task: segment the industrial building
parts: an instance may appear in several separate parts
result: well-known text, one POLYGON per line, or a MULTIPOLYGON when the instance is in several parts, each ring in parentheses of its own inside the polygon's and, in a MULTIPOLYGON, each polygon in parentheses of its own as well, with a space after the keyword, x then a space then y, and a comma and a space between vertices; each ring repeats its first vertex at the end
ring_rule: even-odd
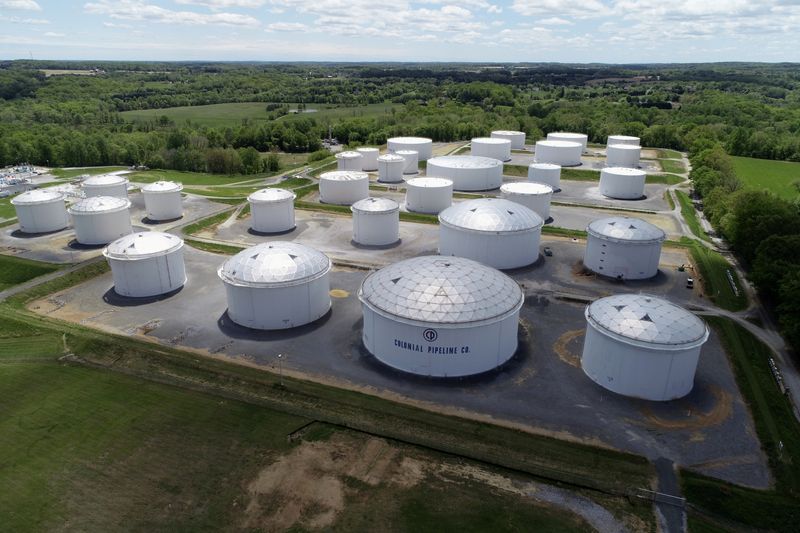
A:
POLYGON ((613 167, 638 168, 640 163, 641 146, 626 144, 615 144, 613 145, 608 145, 606 151, 606 166, 613 167))
POLYGON ((592 381, 613 392, 627 396, 656 401, 667 401, 683 397, 692 390, 701 349, 709 336, 708 328, 702 320, 687 310, 661 298, 639 294, 623 294, 599 299, 587 306, 585 313, 587 325, 581 361, 582 369, 592 381))
POLYGON ((553 192, 553 188, 548 184, 533 182, 512 182, 503 184, 500 189, 502 198, 506 199, 524 206, 536 213, 546 222, 550 217, 550 208, 553 192))
POLYGON ((594 272, 609 277, 632 280, 651 278, 657 274, 662 244, 666 237, 665 232, 660 228, 641 219, 619 216, 615 216, 592 221, 587 228, 587 243, 584 258, 584 266, 594 272))
POLYGON ((170 181, 158 181, 143 186, 141 190, 143 196, 148 219, 154 221, 161 221, 177 219, 183 217, 182 197, 181 193, 183 189, 182 184, 170 181))
POLYGON ((554 191, 560 191, 561 166, 557 164, 545 163, 533 163, 529 165, 528 172, 528 181, 542 183, 549 185, 553 188, 554 191))
POLYGON ((473 156, 486 157, 497 159, 501 161, 509 161, 511 158, 511 140, 492 137, 471 138, 471 150, 470 154, 473 156))
POLYGON ((370 147, 360 147, 355 150, 362 155, 361 166, 363 167, 359 170, 372 172, 378 170, 378 159, 380 152, 378 148, 370 147))
POLYGON ((362 283, 359 293, 363 314, 363 343, 367 350, 382 363, 401 371, 430 377, 457 377, 478 374, 495 369, 510 359, 517 349, 519 314, 525 298, 518 284, 503 273, 465 258, 436 256, 421 256, 392 264, 367 276, 362 283))
POLYGON ((103 196, 96 196, 83 199, 75 203, 68 209, 75 232, 77 242, 86 245, 96 245, 107 244, 125 235, 133 233, 129 210, 131 202, 126 198, 103 196))
POLYGON ((577 166, 581 164, 582 147, 581 143, 568 141, 544 140, 536 142, 534 157, 536 163, 547 163, 559 165, 563 167, 577 166))
POLYGON ((599 185, 599 189, 600 193, 607 197, 619 199, 639 199, 644 196, 646 177, 646 173, 639 169, 619 167, 608 167, 601 170, 599 185))
POLYGON ((609 135, 607 138, 606 145, 608 146, 618 144, 625 144, 637 146, 641 146, 641 141, 639 137, 622 135, 609 135))
POLYGON ((345 151, 334 154, 337 162, 337 170, 342 171, 355 171, 359 172, 363 170, 362 163, 363 155, 357 151, 345 151))
POLYGON ((419 161, 426 161, 432 157, 432 140, 428 138, 416 137, 395 137, 387 140, 387 148, 390 153, 395 153, 401 150, 413 150, 418 152, 418 157, 419 161))
POLYGON ((415 212, 429 214, 438 214, 452 204, 453 188, 453 181, 449 179, 429 176, 409 179, 406 183, 406 209, 411 212, 415 212))
POLYGON ((503 163, 497 159, 483 157, 454 155, 456 156, 441 156, 430 159, 427 163, 426 175, 446 178, 452 181, 455 191, 477 191, 497 189, 502 184, 503 176, 503 163))
POLYGON ((384 183, 399 183, 403 181, 403 175, 407 161, 399 155, 393 154, 385 154, 377 157, 378 171, 378 181, 384 183))
POLYGON ((266 188, 253 192, 248 197, 251 216, 251 229, 257 232, 266 233, 278 233, 290 231, 295 228, 295 221, 294 202, 296 195, 291 191, 280 188, 266 188))
POLYGON ((353 217, 353 241, 358 244, 372 246, 382 246, 396 243, 399 239, 399 215, 400 207, 398 203, 388 198, 369 197, 358 201, 351 206, 353 217))
POLYGON ((541 231, 544 221, 540 216, 526 207, 505 199, 495 198, 482 198, 456 203, 439 213, 439 251, 441 255, 463 257, 475 260, 498 269, 512 269, 529 265, 538 260, 541 231))
POLYGON ((588 135, 583 133, 561 132, 552 132, 547 134, 547 141, 557 141, 576 142, 582 145, 581 151, 586 153, 588 141, 588 135))
POLYGON ((399 150, 394 153, 404 159, 403 175, 408 175, 417 174, 419 171, 419 153, 415 150, 399 150))
POLYGON ((351 205, 361 199, 369 197, 369 176, 367 173, 358 171, 333 171, 322 173, 319 178, 319 194, 320 202, 325 203, 339 205, 351 205))
POLYGON ((81 183, 85 198, 102 196, 127 198, 128 179, 121 175, 107 174, 88 177, 81 183))
POLYGON ((312 248, 294 242, 269 242, 250 247, 228 259, 218 270, 218 275, 225 285, 228 307, 227 314, 234 323, 250 328, 264 330, 278 330, 292 328, 313 322, 326 314, 331 306, 329 276, 331 262, 326 255, 312 248))
POLYGON ((171 234, 159 232, 141 232, 126 235, 114 241, 105 248, 103 252, 111 268, 115 293, 128 297, 149 297, 165 294, 181 288, 187 280, 183 256, 183 240, 171 234))
POLYGON ((491 132, 490 137, 500 139, 505 139, 511 141, 511 150, 523 150, 525 146, 526 136, 525 132, 505 130, 497 130, 491 132))
POLYGON ((57 231, 67 227, 69 222, 64 194, 51 189, 34 189, 20 194, 12 199, 11 203, 14 207, 19 222, 20 230, 25 233, 33 234, 57 231))

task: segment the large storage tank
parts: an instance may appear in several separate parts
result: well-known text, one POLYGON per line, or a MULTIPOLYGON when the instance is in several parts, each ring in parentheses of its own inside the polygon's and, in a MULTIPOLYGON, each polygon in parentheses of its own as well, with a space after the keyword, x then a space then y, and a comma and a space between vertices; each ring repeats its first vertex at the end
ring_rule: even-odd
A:
POLYGON ((552 141, 557 141, 576 142, 581 144, 583 153, 587 150, 588 138, 588 134, 567 132, 552 132, 547 134, 547 140, 552 141))
POLYGON ((101 196, 82 199, 71 206, 68 211, 72 219, 72 224, 74 228, 77 242, 86 245, 95 245, 106 244, 133 232, 129 209, 131 203, 127 198, 101 196))
POLYGON ((149 297, 168 293, 182 287, 186 281, 186 276, 183 255, 183 240, 171 234, 159 232, 141 232, 127 235, 115 240, 104 249, 103 254, 111 267, 115 292, 123 296, 132 297, 149 297))
POLYGON ((399 183, 403 181, 403 175, 406 164, 406 160, 401 156, 394 154, 385 154, 378 157, 378 172, 379 174, 378 181, 385 183, 399 183))
POLYGON ((378 158, 380 154, 378 148, 370 147, 360 147, 355 150, 363 156, 361 162, 362 166, 361 171, 378 171, 378 158))
POLYGON ((500 189, 502 197, 508 200, 524 206, 536 213, 546 222, 550 217, 550 208, 553 192, 553 188, 548 184, 532 182, 512 182, 503 184, 500 189))
POLYGON ((529 165, 528 172, 528 181, 548 184, 556 191, 560 191, 561 166, 557 164, 545 163, 533 163, 529 165))
POLYGON ((353 214, 353 241, 361 245, 378 246, 393 244, 399 240, 399 204, 392 199, 372 197, 363 199, 355 203, 350 207, 353 214))
POLYGON ((639 168, 640 160, 641 147, 639 146, 624 144, 616 144, 612 145, 608 145, 606 151, 606 165, 612 167, 639 168))
POLYGON ((487 157, 497 159, 501 161, 509 161, 511 158, 511 140, 492 137, 482 137, 471 139, 471 156, 487 157))
POLYGON ((183 215, 182 202, 182 196, 181 192, 183 188, 182 184, 170 181, 158 181, 141 187, 148 219, 155 221, 170 220, 181 218, 183 215))
POLYGON ((403 170, 403 175, 417 174, 419 171, 419 153, 415 150, 399 150, 395 152, 395 155, 401 156, 405 162, 403 170))
POLYGON ((478 374, 495 369, 510 359, 517 350, 519 315, 525 297, 516 282, 501 272, 464 258, 435 256, 421 256, 390 265, 367 276, 362 283, 359 294, 363 312, 363 342, 368 351, 384 364, 404 372, 433 377, 457 377, 478 374))
POLYGON ((335 157, 337 161, 337 170, 344 171, 362 171, 362 161, 363 157, 361 153, 356 151, 344 151, 336 154, 335 157))
POLYGON ((326 314, 331 306, 329 276, 331 262, 325 254, 303 245, 291 242, 270 242, 260 244, 244 250, 227 260, 218 270, 218 275, 225 285, 228 305, 228 316, 234 322, 242 326, 264 330, 276 330, 292 328, 313 322, 326 314))
POLYGON ((491 158, 472 156, 446 156, 434 157, 427 162, 426 175, 444 177, 453 181, 455 191, 476 191, 496 189, 502 184, 503 176, 503 165, 501 161, 491 158))
POLYGON ((584 265, 591 270, 602 275, 622 279, 648 279, 657 274, 662 244, 666 237, 665 232, 656 226, 640 219, 620 216, 616 216, 592 221, 587 228, 587 244, 584 257, 584 265))
POLYGON ((599 385, 613 392, 627 396, 657 401, 667 401, 683 397, 691 391, 702 346, 709 337, 709 331, 704 322, 692 313, 664 299, 640 294, 624 294, 599 299, 587 306, 585 313, 587 325, 581 363, 585 374, 599 385))
POLYGON ((619 199, 639 199, 644 196, 646 177, 646 173, 640 169, 617 167, 608 167, 601 170, 599 189, 600 193, 607 197, 619 199))
POLYGON ((505 139, 511 141, 511 150, 520 150, 524 149, 526 137, 525 132, 504 130, 491 131, 491 138, 505 139))
POLYGON ((266 188, 251 193, 248 197, 251 214, 251 227, 255 232, 270 233, 286 232, 295 228, 294 202, 296 195, 291 191, 280 188, 266 188))
POLYGON ((334 171, 321 174, 319 178, 319 186, 320 202, 339 205, 351 205, 361 199, 369 197, 369 178, 368 174, 364 172, 348 171, 334 171))
POLYGON ((637 146, 641 146, 640 137, 621 135, 608 135, 606 144, 607 146, 617 144, 625 144, 637 146))
POLYGON ((577 166, 581 164, 582 145, 580 143, 567 141, 544 140, 544 141, 536 141, 534 158, 537 163, 549 163, 567 167, 572 166, 577 166))
POLYGON ((428 138, 416 137, 395 137, 387 140, 387 147, 388 151, 393 153, 402 150, 413 150, 418 152, 419 161, 426 161, 432 157, 432 140, 428 138))
POLYGON ((526 266, 538 260, 541 231, 544 222, 540 216, 526 207, 505 199, 493 198, 483 198, 456 203, 439 214, 440 229, 439 234, 439 250, 442 255, 449 255, 469 258, 499 269, 511 269, 526 266))
POLYGON ((51 189, 37 189, 24 192, 15 197, 11 201, 15 209, 21 231, 30 234, 51 232, 60 230, 68 226, 68 218, 64 194, 51 189))
POLYGON ((107 174, 88 177, 82 183, 82 187, 85 197, 95 197, 102 196, 127 198, 127 193, 128 179, 121 175, 107 174))
POLYGON ((431 177, 410 178, 406 183, 406 209, 411 212, 415 212, 429 214, 438 214, 452 204, 453 186, 453 181, 445 178, 431 177))

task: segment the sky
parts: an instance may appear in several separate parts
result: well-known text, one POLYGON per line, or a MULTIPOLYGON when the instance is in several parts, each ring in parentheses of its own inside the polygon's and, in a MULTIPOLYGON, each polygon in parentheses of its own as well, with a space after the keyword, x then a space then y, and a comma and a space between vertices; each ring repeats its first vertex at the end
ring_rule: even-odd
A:
POLYGON ((637 63, 744 61, 800 61, 800 0, 417 0, 83 0, 0 0, 0 59, 191 60, 250 61, 410 61, 637 63))

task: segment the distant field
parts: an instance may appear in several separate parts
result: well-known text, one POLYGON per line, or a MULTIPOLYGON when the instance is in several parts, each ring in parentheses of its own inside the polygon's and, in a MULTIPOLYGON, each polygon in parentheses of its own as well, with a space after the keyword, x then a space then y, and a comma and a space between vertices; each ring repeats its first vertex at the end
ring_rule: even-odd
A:
POLYGON ((94 175, 107 173, 127 169, 127 167, 121 166, 102 166, 100 167, 70 168, 71 169, 56 168, 52 169, 50 173, 54 176, 64 179, 70 179, 82 175, 94 175))
POLYGON ((796 199, 800 193, 792 184, 796 181, 800 181, 800 163, 759 159, 733 156, 732 158, 735 172, 747 188, 760 190, 766 189, 785 199, 796 199))
POLYGON ((252 181, 269 177, 274 176, 274 174, 264 174, 246 175, 236 174, 232 175, 222 174, 214 174, 168 170, 149 170, 135 172, 128 176, 130 181, 142 183, 150 183, 163 180, 176 181, 181 183, 186 186, 195 186, 226 185, 246 181, 252 181))

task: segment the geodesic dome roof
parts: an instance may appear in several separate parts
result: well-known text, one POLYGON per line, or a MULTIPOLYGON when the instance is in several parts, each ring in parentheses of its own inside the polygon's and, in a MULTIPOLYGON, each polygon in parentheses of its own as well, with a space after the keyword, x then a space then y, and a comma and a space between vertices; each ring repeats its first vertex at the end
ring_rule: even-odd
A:
POLYGON ((355 202, 351 207, 352 212, 359 212, 369 214, 379 214, 399 211, 399 204, 395 201, 389 198, 369 197, 355 202))
POLYGON ((456 203, 439 213, 439 222, 457 228, 481 232, 511 232, 530 231, 543 226, 544 222, 540 216, 528 208, 519 204, 505 199, 495 198, 480 198, 456 203))
POLYGON ((248 201, 255 203, 273 203, 291 201, 295 199, 296 195, 291 191, 280 188, 266 188, 253 192, 248 197, 248 201))
POLYGON ((106 175, 100 175, 94 176, 87 178, 82 182, 84 186, 100 186, 115 185, 129 182, 123 175, 104 174, 106 175))
POLYGON ((60 201, 63 201, 65 197, 61 192, 49 189, 34 189, 20 194, 12 199, 11 202, 14 205, 28 205, 41 204, 60 201))
POLYGON ((640 243, 649 242, 660 242, 666 239, 666 233, 660 228, 648 222, 637 218, 620 216, 615 216, 592 221, 587 228, 589 234, 596 237, 621 241, 635 241, 640 243))
POLYGON ((184 243, 182 239, 174 235, 161 232, 154 231, 152 232, 140 232, 126 235, 110 243, 102 253, 108 258, 126 260, 132 260, 143 259, 156 256, 165 255, 182 247, 184 243))
POLYGON ((271 287, 295 285, 309 282, 327 273, 331 267, 331 261, 325 254, 307 246, 291 242, 271 242, 260 244, 244 250, 227 260, 218 270, 218 275, 224 282, 239 286, 271 287))
POLYGON ((71 214, 87 214, 109 212, 116 211, 129 208, 131 204, 130 200, 123 198, 107 196, 99 196, 82 199, 70 206, 68 210, 71 214))
POLYGON ((157 181, 143 186, 142 189, 143 192, 154 193, 160 193, 177 192, 181 191, 183 187, 181 183, 170 181, 157 181))

